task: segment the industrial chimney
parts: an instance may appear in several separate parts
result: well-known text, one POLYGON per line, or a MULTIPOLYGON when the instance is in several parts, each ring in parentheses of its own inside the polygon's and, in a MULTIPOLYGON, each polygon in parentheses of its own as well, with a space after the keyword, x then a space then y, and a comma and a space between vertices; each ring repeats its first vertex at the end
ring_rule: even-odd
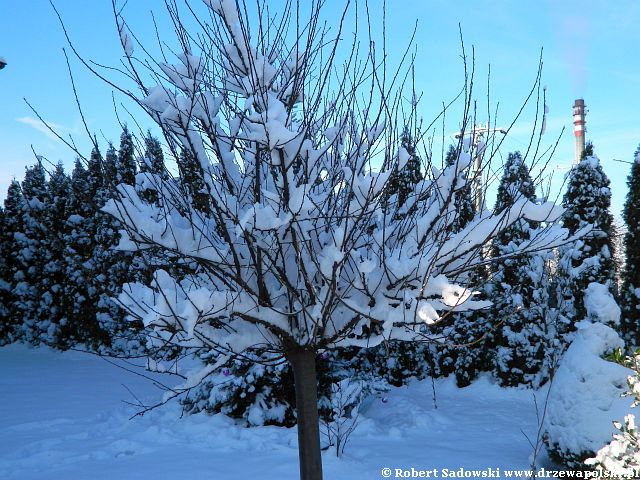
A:
POLYGON ((582 155, 585 149, 585 142, 586 124, 585 117, 586 113, 584 99, 576 99, 573 108, 573 117, 575 141, 575 162, 576 164, 580 162, 582 155))

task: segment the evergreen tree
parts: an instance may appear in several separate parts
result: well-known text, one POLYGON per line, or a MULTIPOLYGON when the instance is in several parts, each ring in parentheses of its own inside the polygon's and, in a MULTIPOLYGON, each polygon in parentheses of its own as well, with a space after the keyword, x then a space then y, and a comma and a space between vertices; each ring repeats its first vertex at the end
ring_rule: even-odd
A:
POLYGON ((70 181, 61 164, 58 164, 51 175, 48 184, 47 204, 45 205, 43 222, 46 234, 44 245, 46 249, 46 262, 44 268, 44 280, 41 286, 43 291, 37 315, 41 322, 48 323, 56 335, 45 340, 50 344, 64 349, 75 343, 72 339, 67 339, 62 331, 69 320, 67 316, 67 302, 73 301, 65 295, 64 288, 67 280, 64 253, 65 248, 64 239, 64 232, 67 215, 67 204, 70 192, 70 181))
POLYGON ((623 337, 628 344, 635 346, 640 346, 640 145, 635 153, 631 171, 627 179, 628 190, 623 212, 623 218, 627 226, 627 231, 624 236, 624 248, 626 261, 622 276, 622 286, 620 299, 622 308, 621 331, 623 337))
MULTIPOLYGON (((532 237, 532 233, 539 226, 534 222, 521 220, 499 234, 494 241, 492 247, 494 257, 507 257, 497 267, 492 280, 489 298, 492 302, 491 315, 496 326, 491 348, 494 360, 494 372, 502 386, 516 386, 521 384, 538 385, 546 381, 545 362, 550 349, 553 335, 547 323, 545 307, 548 303, 548 278, 545 271, 546 253, 536 253, 509 257, 519 251, 521 245, 532 237)), ((498 190, 496 213, 511 207, 523 197, 534 203, 536 199, 535 189, 527 167, 519 152, 509 154, 498 190)))
POLYGON ((416 151, 415 143, 407 129, 404 130, 401 140, 401 147, 399 155, 400 164, 400 168, 394 171, 387 182, 385 196, 385 205, 389 198, 395 195, 396 200, 395 205, 396 211, 401 209, 409 197, 414 192, 416 183, 422 180, 423 176, 421 172, 421 160, 416 151))
POLYGON ((16 258, 17 246, 16 236, 23 231, 22 215, 23 205, 23 199, 20 184, 14 179, 10 185, 5 199, 0 232, 0 265, 2 269, 0 273, 0 300, 1 304, 0 321, 0 345, 11 343, 16 340, 16 326, 20 318, 17 311, 17 303, 15 299, 14 290, 16 283, 16 275, 19 265, 16 258))
POLYGON ((94 150, 90 158, 87 171, 79 159, 75 163, 70 182, 70 190, 66 207, 67 215, 64 223, 63 234, 65 274, 64 294, 66 298, 66 313, 68 321, 63 330, 63 337, 71 343, 82 343, 91 348, 95 348, 109 343, 107 334, 99 326, 96 316, 97 312, 96 307, 100 300, 101 284, 95 281, 95 269, 91 268, 94 249, 94 234, 97 212, 94 201, 99 179, 91 176, 90 171, 100 172, 101 157, 98 151, 94 150))
POLYGON ((22 192, 22 200, 19 211, 23 229, 15 233, 16 243, 16 272, 14 276, 14 286, 13 290, 14 302, 13 314, 19 323, 16 330, 17 337, 28 343, 35 344, 54 338, 57 334, 55 326, 50 323, 48 317, 41 316, 40 303, 42 297, 47 290, 47 283, 45 268, 49 258, 49 250, 45 220, 46 206, 49 202, 45 170, 39 161, 35 166, 28 168, 21 186, 22 192))
MULTIPOLYGON (((488 370, 490 366, 486 339, 490 328, 486 311, 477 310, 466 312, 450 312, 436 327, 439 336, 443 338, 443 343, 437 350, 437 360, 439 369, 444 375, 455 374, 456 382, 459 387, 466 387, 477 377, 479 372, 488 370)), ((469 170, 462 172, 465 179, 464 184, 457 186, 454 200, 454 207, 457 214, 451 233, 455 234, 465 228, 476 215, 475 205, 473 201, 473 186, 469 178, 469 170)), ((469 282, 480 287, 480 297, 485 296, 484 287, 487 279, 484 269, 474 269, 469 275, 469 282)), ((450 145, 445 158, 445 165, 450 166, 457 163, 461 152, 456 146, 450 145)))
MULTIPOLYGON (((454 201, 455 209, 458 215, 454 224, 454 234, 462 229, 476 216, 476 211, 473 199, 472 184, 468 178, 468 171, 464 172, 468 180, 462 185, 457 187, 454 201)), ((460 152, 456 147, 450 145, 445 158, 445 164, 448 166, 454 165, 458 160, 460 152)))
POLYGON ((602 168, 599 159, 593 153, 593 144, 588 143, 581 161, 570 172, 568 187, 563 199, 563 206, 566 210, 563 222, 564 227, 572 234, 591 226, 592 230, 583 239, 559 248, 559 259, 556 274, 555 288, 559 313, 557 329, 561 335, 574 330, 573 324, 585 318, 587 313, 584 304, 584 291, 591 281, 612 286, 615 274, 612 235, 612 216, 609 210, 611 199, 610 183, 602 168))
MULTIPOLYGON (((400 386, 406 383, 410 377, 423 378, 428 367, 425 356, 425 351, 427 347, 423 344, 411 342, 402 342, 391 340, 373 349, 373 358, 369 357, 367 361, 374 369, 379 377, 383 378, 391 385, 400 386)), ((421 171, 421 160, 417 152, 415 141, 406 128, 401 136, 401 147, 399 151, 399 160, 400 168, 393 171, 386 185, 382 204, 389 214, 398 220, 402 219, 405 213, 403 207, 415 190, 415 185, 423 179, 423 175, 421 171)), ((356 355, 355 362, 362 361, 367 355, 356 355)))
POLYGON ((134 185, 136 172, 135 149, 132 136, 127 127, 125 125, 120 138, 120 146, 118 152, 116 163, 116 184, 123 183, 130 185, 134 185))
POLYGON ((204 179, 204 173, 201 165, 189 150, 182 149, 177 162, 183 189, 186 197, 190 198, 194 209, 208 216, 211 212, 210 196, 207 191, 204 179))
MULTIPOLYGON (((97 204, 95 203, 98 196, 98 192, 104 185, 105 178, 114 178, 115 174, 113 171, 115 164, 113 164, 113 169, 107 169, 101 153, 97 146, 95 145, 87 162, 86 175, 86 182, 88 189, 83 196, 80 192, 76 192, 90 204, 92 205, 93 211, 97 210, 97 204)), ((111 159, 113 162, 113 152, 111 144, 111 159)))
MULTIPOLYGON (((125 130, 121 137, 121 147, 118 151, 110 144, 104 159, 102 170, 103 176, 94 196, 93 201, 97 212, 93 215, 91 228, 93 249, 88 271, 95 289, 96 303, 96 319, 100 330, 107 333, 109 340, 107 347, 120 351, 134 351, 142 347, 136 333, 140 329, 140 325, 127 322, 123 311, 113 300, 121 291, 124 284, 135 279, 134 272, 143 270, 138 259, 132 253, 116 250, 120 237, 119 231, 121 227, 118 221, 101 210, 109 199, 116 195, 115 186, 121 182, 135 181, 135 162, 133 158, 133 145, 130 134, 125 130), (133 168, 129 161, 133 161, 133 168)), ((90 161, 89 168, 90 175, 96 169, 90 161)), ((98 151, 94 161, 100 162, 101 158, 98 151)))
POLYGON ((21 188, 19 182, 13 180, 10 185, 4 203, 2 230, 0 228, 0 250, 3 260, 2 278, 4 282, 1 294, 6 315, 0 316, 0 345, 11 343, 16 340, 16 326, 19 319, 15 297, 16 274, 18 270, 18 265, 15 253, 17 249, 16 235, 23 231, 22 218, 22 208, 23 200, 21 188))
POLYGON ((9 305, 11 297, 11 287, 8 267, 7 262, 10 252, 8 249, 10 245, 6 238, 8 232, 8 227, 5 215, 4 209, 0 206, 0 345, 3 345, 3 340, 7 335, 4 330, 9 328, 9 305))
POLYGON ((100 169, 100 173, 101 177, 99 181, 99 187, 96 194, 97 196, 96 200, 98 205, 101 203, 105 203, 107 198, 109 198, 113 193, 113 187, 118 184, 119 176, 117 168, 118 164, 118 153, 112 143, 109 143, 104 159, 99 154, 98 158, 100 169))
POLYGON ((151 204, 157 204, 160 198, 157 189, 158 183, 155 178, 168 179, 168 174, 166 170, 162 148, 159 140, 154 138, 149 131, 145 139, 145 154, 141 161, 140 172, 147 174, 146 189, 141 194, 142 198, 151 204))

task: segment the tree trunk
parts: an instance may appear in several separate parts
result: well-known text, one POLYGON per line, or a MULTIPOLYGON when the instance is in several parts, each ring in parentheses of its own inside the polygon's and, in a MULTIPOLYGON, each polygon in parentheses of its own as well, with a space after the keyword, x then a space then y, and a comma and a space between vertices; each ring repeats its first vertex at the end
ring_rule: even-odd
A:
POLYGON ((320 444, 317 385, 315 351, 298 349, 288 352, 287 357, 292 366, 294 376, 296 400, 298 439, 300 476, 300 480, 322 480, 322 464, 320 444))

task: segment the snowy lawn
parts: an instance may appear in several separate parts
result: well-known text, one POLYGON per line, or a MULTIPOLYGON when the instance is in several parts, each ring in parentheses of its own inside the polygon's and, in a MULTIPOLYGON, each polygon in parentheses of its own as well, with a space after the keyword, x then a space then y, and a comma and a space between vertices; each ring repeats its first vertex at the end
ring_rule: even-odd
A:
MULTIPOLYGON (((0 348, 0 479, 177 479, 296 479, 298 474, 296 430, 276 427, 242 428, 226 417, 199 415, 180 418, 180 406, 175 403, 129 421, 137 410, 122 401, 135 401, 130 392, 149 402, 160 398, 161 392, 147 380, 118 368, 97 357, 76 352, 60 353, 41 348, 32 349, 22 346, 0 348)), ((436 380, 437 408, 434 407, 431 381, 426 381, 390 391, 386 403, 377 398, 361 417, 361 423, 349 441, 345 456, 339 460, 330 452, 325 452, 323 458, 326 479, 380 480, 382 468, 427 469, 487 468, 528 469, 532 449, 523 433, 534 439, 538 427, 532 391, 499 388, 483 378, 466 389, 457 389, 452 379, 436 380)), ((538 392, 539 406, 544 402, 543 392, 538 392)))

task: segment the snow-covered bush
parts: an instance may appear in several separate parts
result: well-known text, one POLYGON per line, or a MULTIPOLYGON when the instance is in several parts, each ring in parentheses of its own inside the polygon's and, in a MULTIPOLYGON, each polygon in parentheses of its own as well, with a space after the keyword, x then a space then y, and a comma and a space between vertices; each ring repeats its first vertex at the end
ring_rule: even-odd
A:
POLYGON ((329 419, 323 423, 322 433, 325 437, 327 444, 326 448, 332 447, 338 457, 342 456, 350 436, 355 429, 358 423, 360 410, 367 397, 379 391, 379 385, 375 382, 368 381, 361 378, 346 378, 331 385, 330 397, 331 401, 331 414, 329 419))
MULTIPOLYGON (((288 362, 271 363, 267 355, 253 358, 236 358, 231 360, 193 389, 181 400, 186 413, 194 414, 204 411, 210 414, 222 413, 243 422, 247 426, 277 425, 290 427, 296 424, 296 404, 293 373, 288 362)), ((316 357, 316 371, 318 379, 318 409, 323 423, 333 429, 337 428, 335 422, 344 422, 351 417, 352 404, 345 399, 353 397, 353 386, 360 385, 357 401, 362 402, 368 395, 380 395, 389 389, 388 378, 381 375, 381 367, 376 360, 380 360, 374 349, 351 348, 322 353, 316 357), (344 387, 350 385, 348 396, 344 387)), ((335 445, 335 440, 328 439, 330 444, 335 445)))
POLYGON ((182 400, 186 413, 196 413, 203 411, 212 414, 221 413, 243 421, 248 426, 274 425, 291 427, 295 425, 295 392, 293 386, 293 375, 290 366, 285 362, 273 365, 234 360, 210 377, 182 400))
MULTIPOLYGON (((640 469, 640 437, 638 433, 638 428, 635 423, 635 415, 630 413, 624 417, 624 423, 615 420, 614 426, 618 431, 614 434, 611 442, 599 450, 594 458, 589 458, 585 463, 599 471, 602 476, 622 478, 636 478, 640 469)), ((629 390, 626 395, 634 397, 633 407, 640 405, 640 359, 637 355, 632 358, 628 357, 625 363, 634 369, 635 375, 628 377, 629 390)))
POLYGON ((551 458, 571 468, 583 468, 586 459, 594 456, 596 452, 609 442, 615 430, 613 422, 624 417, 628 413, 632 403, 630 399, 621 397, 626 390, 628 376, 634 372, 627 368, 602 357, 624 346, 623 342, 615 331, 602 323, 593 323, 584 321, 578 323, 575 338, 566 352, 552 381, 544 423, 545 441, 551 458))

